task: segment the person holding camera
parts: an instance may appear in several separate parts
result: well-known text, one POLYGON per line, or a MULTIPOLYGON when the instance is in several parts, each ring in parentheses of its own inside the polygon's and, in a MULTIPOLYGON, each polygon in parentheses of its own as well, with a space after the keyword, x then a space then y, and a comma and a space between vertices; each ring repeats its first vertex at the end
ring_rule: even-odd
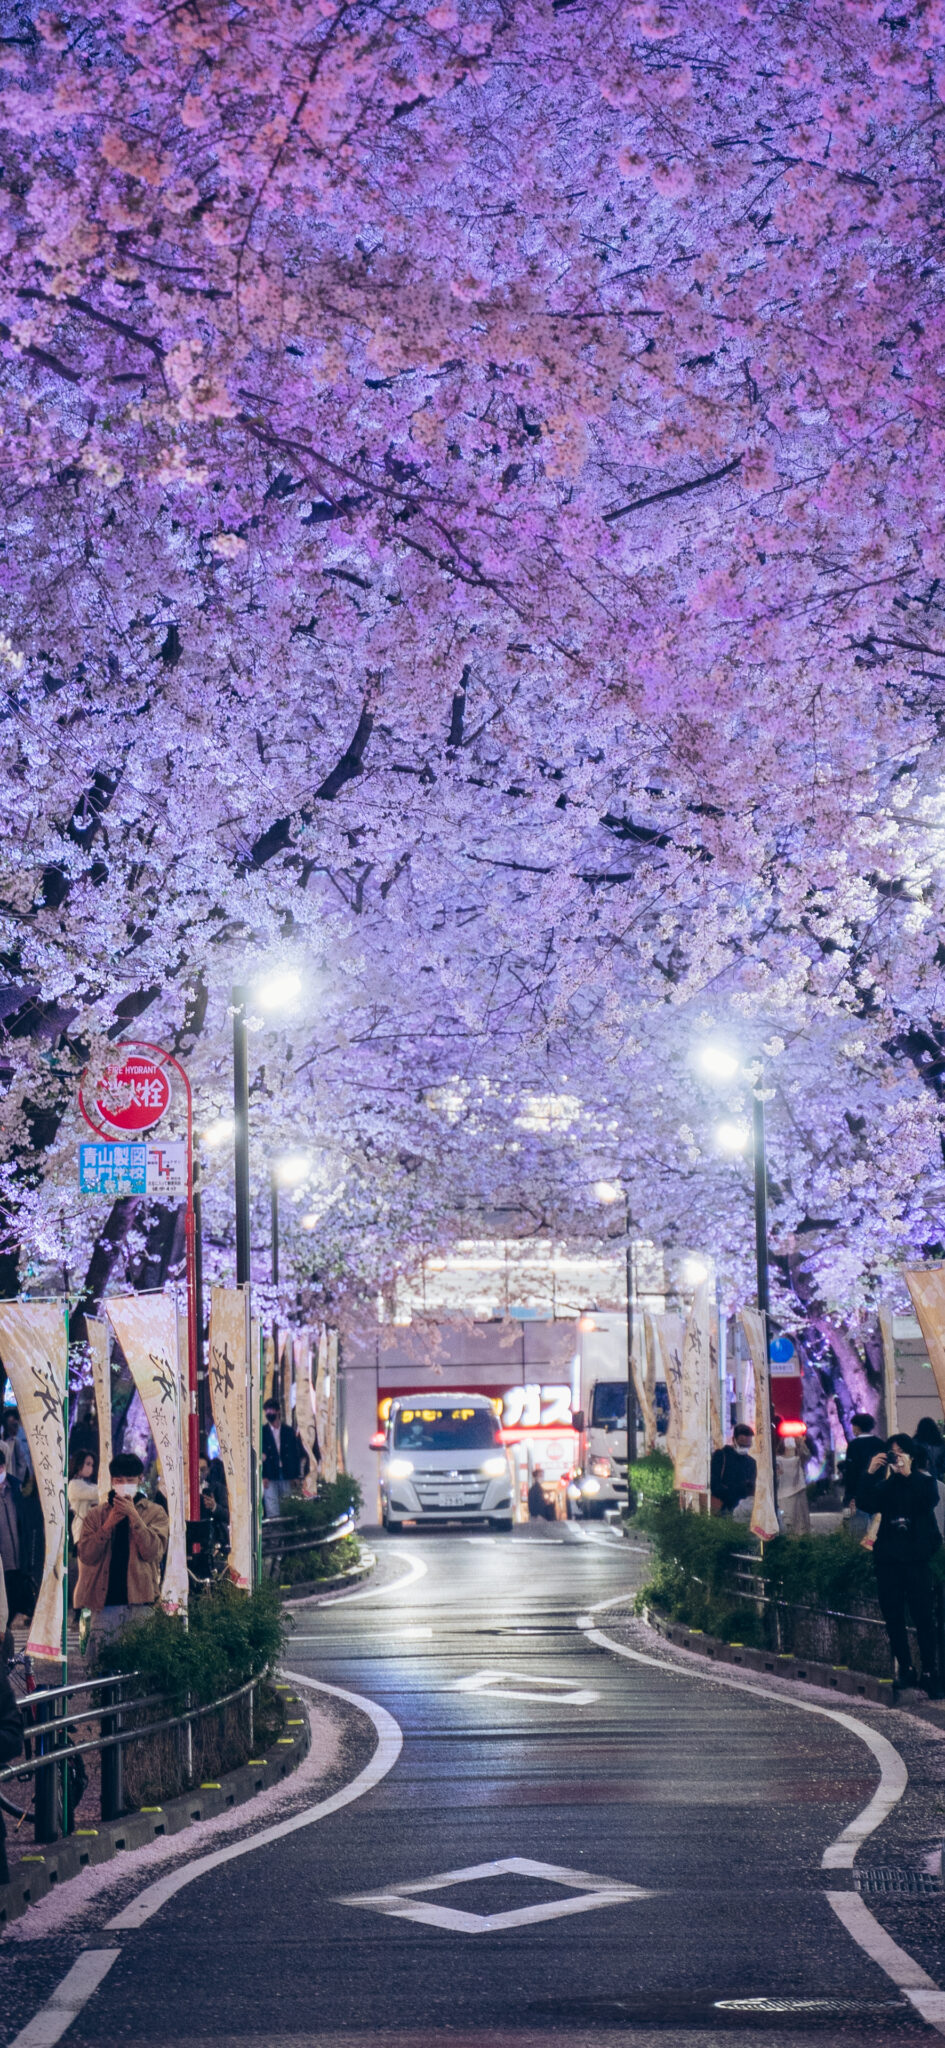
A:
POLYGON ((899 1691, 920 1684, 933 1699, 944 1697, 937 1665, 933 1586, 929 1566, 932 1557, 943 1541, 934 1516, 938 1498, 938 1483, 927 1469, 923 1449, 906 1434, 895 1434, 871 1460, 856 1493, 856 1505, 871 1518, 872 1547, 878 1599, 894 1660, 899 1691), (907 1607, 918 1641, 923 1675, 918 1679, 912 1664, 906 1621, 907 1607))
POLYGON ((127 1622, 141 1618, 154 1606, 160 1591, 161 1565, 169 1537, 169 1519, 165 1509, 146 1495, 142 1483, 144 1469, 141 1459, 132 1453, 120 1453, 111 1459, 109 1469, 112 1485, 104 1505, 92 1507, 83 1521, 77 1544, 79 1570, 74 1599, 76 1609, 92 1611, 92 1632, 99 1641, 127 1622))

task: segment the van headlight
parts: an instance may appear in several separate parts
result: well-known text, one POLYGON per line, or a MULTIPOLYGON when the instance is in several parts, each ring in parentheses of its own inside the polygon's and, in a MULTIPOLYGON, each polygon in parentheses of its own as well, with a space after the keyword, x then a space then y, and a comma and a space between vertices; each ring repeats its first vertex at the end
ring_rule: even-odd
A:
POLYGON ((481 1467, 482 1474, 490 1478, 497 1478, 506 1476, 508 1471, 507 1459, 503 1456, 495 1456, 486 1460, 481 1467))
POLYGON ((411 1475, 414 1469, 413 1461, 405 1458, 392 1458, 389 1462, 387 1468, 387 1476, 394 1479, 405 1479, 411 1475))

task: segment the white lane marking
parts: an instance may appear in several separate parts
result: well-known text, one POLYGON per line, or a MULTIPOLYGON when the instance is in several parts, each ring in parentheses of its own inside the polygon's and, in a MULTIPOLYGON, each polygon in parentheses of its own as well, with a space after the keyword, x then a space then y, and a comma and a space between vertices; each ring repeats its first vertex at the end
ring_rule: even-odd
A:
POLYGON ((464 1539, 468 1544, 493 1546, 496 1544, 497 1538, 490 1536, 475 1536, 464 1539))
MULTIPOLYGON (((325 1610, 351 1601, 375 1598, 398 1594, 427 1574, 427 1564, 417 1556, 407 1559, 408 1569, 406 1574, 392 1585, 374 1587, 326 1598, 321 1604, 325 1610)), ((397 1552, 398 1557, 402 1554, 397 1552)))
POLYGON ((106 1924, 109 1930, 136 1928, 148 1921, 169 1899, 195 1879, 231 1861, 315 1823, 365 1795, 390 1772, 399 1757, 404 1737, 398 1722, 382 1707, 365 1697, 292 1671, 284 1672, 293 1685, 303 1686, 354 1705, 368 1716, 377 1731, 378 1742, 373 1757, 355 1779, 341 1790, 298 1814, 215 1851, 192 1859, 146 1888, 106 1924))
POLYGON ((623 1646, 593 1626, 592 1616, 627 1599, 625 1594, 598 1603, 586 1614, 577 1618, 577 1625, 589 1640, 631 1661, 680 1672, 706 1682, 713 1682, 805 1712, 827 1718, 851 1732, 870 1749, 880 1769, 880 1784, 868 1804, 843 1830, 823 1854, 821 1867, 827 1869, 851 1868, 861 1844, 879 1827, 902 1797, 909 1781, 904 1759, 887 1738, 848 1713, 776 1692, 768 1687, 729 1675, 716 1666, 704 1673, 688 1665, 684 1666, 623 1646))
POLYGON ((525 1858, 511 1857, 436 1874, 428 1879, 390 1885, 384 1890, 339 1898, 340 1904, 373 1910, 399 1920, 411 1920, 422 1925, 471 1934, 500 1931, 652 1896, 640 1887, 525 1858), (567 1897, 492 1915, 475 1914, 428 1904, 418 1896, 506 1874, 534 1877, 567 1888, 567 1897))
POLYGON ((85 1950, 77 1959, 46 2003, 11 2041, 8 2048, 53 2048, 97 1989, 120 1954, 120 1948, 85 1950))
POLYGON ((880 1924, 859 1895, 853 1892, 828 1892, 824 1895, 851 1937, 904 1994, 919 2012, 936 2031, 945 2034, 945 1995, 923 1968, 896 1943, 880 1924))
POLYGON ((586 1688, 574 1687, 571 1681, 562 1678, 541 1676, 534 1674, 520 1675, 513 1672, 493 1669, 485 1669, 453 1682, 452 1689, 473 1693, 488 1693, 490 1697, 536 1700, 555 1705, 587 1705, 599 1700, 599 1693, 586 1688))

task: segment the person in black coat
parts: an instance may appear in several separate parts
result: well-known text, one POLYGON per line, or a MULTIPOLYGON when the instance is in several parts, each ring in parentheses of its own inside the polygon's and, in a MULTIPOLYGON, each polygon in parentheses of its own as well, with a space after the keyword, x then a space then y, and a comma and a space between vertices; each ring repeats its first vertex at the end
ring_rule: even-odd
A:
POLYGON ((711 1458, 710 1479, 710 1491, 713 1513, 731 1515, 741 1502, 754 1496, 757 1468, 755 1459, 751 1455, 755 1433, 749 1424, 737 1423, 733 1431, 732 1442, 714 1451, 711 1458))
POLYGON ((934 1516, 938 1498, 938 1484, 926 1467, 923 1450, 907 1435, 899 1433, 873 1457, 856 1493, 856 1506, 869 1516, 881 1517, 872 1550, 878 1598, 895 1664, 899 1689, 921 1684, 934 1699, 943 1697, 937 1664, 933 1589, 929 1562, 943 1541, 934 1516), (919 1642, 922 1676, 918 1681, 912 1663, 906 1623, 907 1607, 919 1642))
POLYGON ((265 1422, 261 1442, 264 1510, 267 1517, 279 1517, 283 1497, 301 1476, 304 1448, 297 1431, 288 1424, 280 1421, 279 1404, 270 1398, 264 1405, 265 1422))

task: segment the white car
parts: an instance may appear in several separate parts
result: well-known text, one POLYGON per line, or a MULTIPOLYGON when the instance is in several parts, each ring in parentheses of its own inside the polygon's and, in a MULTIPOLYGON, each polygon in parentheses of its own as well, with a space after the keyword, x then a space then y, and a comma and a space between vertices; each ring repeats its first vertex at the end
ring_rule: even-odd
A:
POLYGON ((406 1520, 420 1525, 446 1521, 486 1521, 494 1529, 509 1531, 513 1525, 513 1474, 493 1404, 486 1396, 461 1392, 399 1397, 391 1403, 380 1473, 382 1525, 389 1531, 398 1531, 406 1520))

